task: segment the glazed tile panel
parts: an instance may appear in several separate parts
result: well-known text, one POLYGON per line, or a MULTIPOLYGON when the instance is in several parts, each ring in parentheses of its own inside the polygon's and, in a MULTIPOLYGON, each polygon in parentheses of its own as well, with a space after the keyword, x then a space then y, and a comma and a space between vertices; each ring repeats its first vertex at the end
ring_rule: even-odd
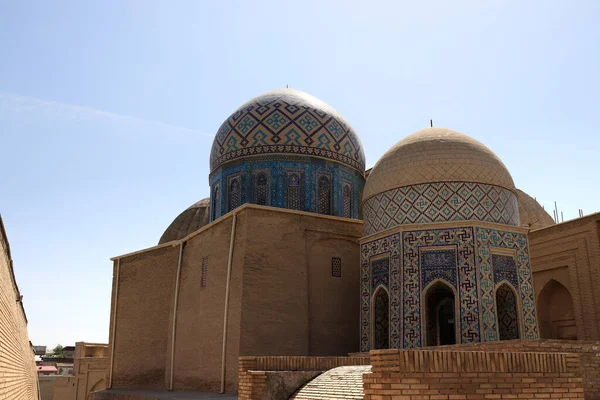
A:
POLYGON ((521 325, 519 330, 523 339, 535 339, 539 337, 527 238, 526 234, 485 228, 468 227, 407 231, 397 233, 361 244, 361 297, 360 350, 368 352, 371 348, 371 323, 372 297, 377 287, 383 285, 390 293, 390 304, 389 343, 391 348, 415 348, 424 346, 425 340, 422 325, 423 306, 422 301, 423 292, 431 282, 440 279, 455 289, 458 295, 459 313, 459 330, 458 343, 486 342, 500 340, 495 289, 502 282, 509 282, 514 287, 520 300, 516 306, 520 318, 515 318, 521 325))
POLYGON ((519 218, 517 198, 512 191, 498 186, 466 182, 438 182, 402 187, 378 194, 366 200, 363 206, 365 235, 373 234, 402 224, 427 223, 467 220, 475 220, 519 226, 519 218))
POLYGON ((232 160, 249 156, 275 154, 289 154, 315 156, 336 161, 363 172, 365 167, 365 156, 356 132, 344 121, 336 115, 331 114, 321 108, 312 106, 301 97, 291 96, 266 96, 247 103, 230 116, 221 126, 216 135, 210 155, 210 165, 211 171, 232 160))

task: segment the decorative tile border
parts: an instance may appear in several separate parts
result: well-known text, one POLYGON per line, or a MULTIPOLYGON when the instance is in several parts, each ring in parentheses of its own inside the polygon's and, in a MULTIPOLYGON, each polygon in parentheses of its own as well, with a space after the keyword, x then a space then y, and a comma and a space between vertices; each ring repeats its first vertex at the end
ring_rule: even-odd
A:
POLYGON ((438 182, 404 187, 391 190, 372 197, 364 202, 364 229, 365 235, 373 234, 398 225, 418 223, 426 223, 468 220, 477 220, 519 226, 518 202, 515 194, 509 190, 496 186, 484 184, 464 182, 438 182))
POLYGON ((477 227, 477 244, 479 256, 478 264, 480 277, 480 296, 482 308, 482 327, 483 341, 493 341, 498 340, 498 333, 496 323, 494 288, 493 268, 492 263, 492 247, 515 250, 517 267, 518 287, 521 299, 522 331, 524 339, 537 339, 539 336, 533 289, 531 268, 527 238, 526 234, 477 227))

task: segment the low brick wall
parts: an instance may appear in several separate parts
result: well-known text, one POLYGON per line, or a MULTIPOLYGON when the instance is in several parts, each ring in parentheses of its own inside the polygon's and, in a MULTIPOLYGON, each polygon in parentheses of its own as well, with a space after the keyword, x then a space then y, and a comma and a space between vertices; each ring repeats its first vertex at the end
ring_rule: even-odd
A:
POLYGON ((254 357, 248 356, 239 358, 238 397, 239 400, 261 400, 270 397, 269 377, 271 372, 277 371, 284 372, 317 371, 324 371, 341 366, 362 365, 370 365, 369 357, 362 356, 354 357, 315 357, 293 356, 269 357, 254 357))
POLYGON ((483 343, 479 343, 433 347, 427 349, 434 349, 442 351, 465 351, 469 350, 476 351, 505 351, 528 352, 561 353, 575 353, 580 354, 580 364, 586 400, 600 400, 600 342, 596 341, 582 341, 540 339, 536 340, 517 340, 483 343))
POLYGON ((372 373, 363 376, 365 399, 378 400, 406 399, 411 400, 433 400, 547 398, 563 399, 572 398, 584 398, 583 380, 580 373, 580 355, 572 353, 560 353, 489 351, 461 351, 448 349, 444 351, 434 350, 380 350, 370 352, 372 373))

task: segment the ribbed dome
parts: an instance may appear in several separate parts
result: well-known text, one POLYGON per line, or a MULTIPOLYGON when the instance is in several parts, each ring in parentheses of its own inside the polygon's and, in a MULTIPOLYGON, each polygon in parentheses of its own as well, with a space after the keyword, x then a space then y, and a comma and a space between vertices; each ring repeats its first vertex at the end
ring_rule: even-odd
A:
POLYGON ((164 232, 160 239, 159 244, 181 239, 193 232, 201 228, 209 223, 209 215, 210 199, 205 198, 192 205, 176 217, 175 219, 164 232))
POLYGON ((250 156, 277 154, 305 155, 328 159, 343 163, 362 173, 365 167, 365 157, 360 141, 356 133, 337 111, 322 101, 306 93, 292 89, 278 89, 259 96, 242 105, 221 125, 215 137, 211 151, 210 162, 211 172, 227 162, 250 156))
POLYGON ((480 142, 466 135, 444 128, 427 128, 416 132, 400 141, 384 154, 373 168, 366 182, 363 198, 365 200, 373 196, 396 188, 424 183, 443 182, 471 182, 488 184, 502 187, 514 191, 515 187, 512 177, 503 163, 493 152, 480 142))
POLYGON ((517 189, 517 196, 519 211, 521 226, 528 227, 532 229, 539 229, 556 224, 552 218, 536 200, 521 190, 517 189))

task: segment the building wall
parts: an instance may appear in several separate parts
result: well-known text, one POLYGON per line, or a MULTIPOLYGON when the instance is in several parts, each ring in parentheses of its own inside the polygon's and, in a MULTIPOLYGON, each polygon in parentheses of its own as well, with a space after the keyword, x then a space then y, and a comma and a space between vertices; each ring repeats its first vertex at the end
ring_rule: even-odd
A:
POLYGON ((543 338, 564 338, 584 340, 600 340, 600 297, 597 293, 600 289, 600 212, 585 217, 530 232, 529 236, 534 283, 540 320, 541 334, 543 338))
POLYGON ((345 355, 358 349, 358 337, 353 333, 358 331, 358 304, 359 250, 358 239, 361 235, 362 225, 359 221, 288 211, 256 208, 249 210, 248 239, 245 262, 242 313, 242 337, 240 349, 241 355, 345 355), (334 277, 332 273, 332 261, 334 257, 341 260, 341 277, 334 277))
MULTIPOLYGON (((223 330, 228 261, 233 218, 230 214, 189 239, 184 246, 181 271, 177 312, 174 365, 174 390, 220 391, 223 341, 223 330)), ((237 374, 237 360, 239 356, 240 312, 242 297, 242 280, 247 230, 247 213, 241 213, 236 218, 236 225, 229 299, 226 369, 227 388, 228 392, 235 391, 235 378, 237 374)), ((170 378, 170 367, 172 316, 172 311, 169 319, 162 321, 169 333, 166 359, 167 383, 170 378)), ((173 302, 168 305, 173 309, 173 302)))
MULTIPOLYGON (((344 355, 358 350, 358 337, 347 333, 358 331, 358 313, 359 238, 363 229, 360 221, 245 204, 237 210, 229 297, 226 366, 226 390, 234 393, 237 389, 238 357, 246 355, 344 355), (339 259, 341 276, 332 276, 332 261, 334 257, 339 259)), ((221 374, 226 283, 233 214, 230 213, 184 239, 175 325, 175 351, 171 359, 174 299, 180 241, 121 258, 112 388, 168 388, 171 381, 171 360, 173 360, 173 389, 180 390, 219 391, 221 382, 221 374)))
POLYGON ((146 252, 125 257, 114 262, 111 329, 111 346, 112 344, 112 331, 115 327, 112 384, 114 388, 165 388, 165 368, 167 357, 166 353, 169 328, 167 324, 172 309, 178 256, 178 248, 166 245, 146 252), (118 297, 114 297, 117 278, 119 282, 118 297), (116 321, 114 318, 116 300, 116 321), (117 277, 117 264, 119 269, 119 274, 117 277))
POLYGON ((33 349, 28 339, 27 326, 27 321, 14 275, 9 243, 6 235, 1 217, 0 218, 0 358, 0 399, 23 400, 38 399, 37 375, 35 366, 33 349))
POLYGON ((538 338, 538 332, 526 230, 502 225, 478 223, 468 226, 463 222, 441 224, 415 225, 396 228, 361 240, 361 352, 374 348, 373 314, 374 304, 373 297, 381 287, 389 294, 389 348, 413 348, 426 346, 425 300, 428 289, 438 282, 442 282, 454 292, 456 324, 456 343, 466 343, 499 340, 499 328, 496 312, 497 289, 503 284, 510 286, 516 296, 517 315, 510 316, 518 325, 519 337, 533 339, 538 338), (439 257, 446 258, 448 262, 439 264, 439 257), (427 254, 435 255, 432 262, 428 261, 427 254), (504 260, 506 265, 499 263, 496 259, 504 260))

